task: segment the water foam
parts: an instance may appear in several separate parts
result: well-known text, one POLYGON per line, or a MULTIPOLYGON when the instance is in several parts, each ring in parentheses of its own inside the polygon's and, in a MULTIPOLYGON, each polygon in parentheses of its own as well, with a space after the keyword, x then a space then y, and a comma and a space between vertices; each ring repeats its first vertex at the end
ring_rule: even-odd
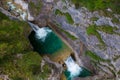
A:
POLYGON ((35 35, 37 39, 40 39, 44 42, 46 38, 48 33, 52 32, 53 31, 46 27, 42 27, 44 28, 40 28, 40 29, 36 31, 36 35, 35 35))
POLYGON ((75 63, 71 56, 70 57, 69 56, 65 62, 66 66, 67 66, 67 70, 70 72, 70 76, 68 77, 74 77, 79 76, 79 75, 82 70, 81 66, 80 68, 79 65, 75 63))
POLYGON ((36 33, 35 36, 37 39, 42 39, 40 40, 44 42, 46 38, 48 33, 52 32, 53 31, 48 28, 49 27, 44 27, 40 28, 36 25, 30 22, 28 22, 28 23, 35 32, 36 33))

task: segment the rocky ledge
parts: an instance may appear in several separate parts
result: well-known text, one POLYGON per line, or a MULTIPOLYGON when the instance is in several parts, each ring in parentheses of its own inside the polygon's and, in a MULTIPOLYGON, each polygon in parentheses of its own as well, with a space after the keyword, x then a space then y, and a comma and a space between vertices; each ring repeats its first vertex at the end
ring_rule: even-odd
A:
POLYGON ((26 0, 28 4, 29 11, 32 16, 34 19, 34 23, 38 24, 40 26, 44 26, 48 25, 49 21, 50 21, 58 26, 64 30, 62 31, 61 29, 61 33, 64 33, 64 31, 72 35, 77 38, 74 39, 69 36, 67 36, 68 39, 66 40, 70 40, 70 42, 68 41, 76 56, 76 59, 80 66, 81 65, 87 67, 85 68, 90 68, 91 72, 92 70, 94 74, 92 77, 88 77, 85 79, 82 80, 88 80, 88 79, 92 80, 97 79, 103 80, 104 79, 114 79, 116 80, 120 78, 120 54, 120 14, 115 14, 111 12, 113 11, 109 8, 105 11, 103 11, 101 10, 92 12, 87 9, 88 8, 82 7, 81 7, 78 9, 75 8, 75 5, 67 0, 66 1, 62 0, 26 0), (107 15, 103 13, 107 12, 107 15), (91 69, 91 66, 95 66, 93 67, 91 69))

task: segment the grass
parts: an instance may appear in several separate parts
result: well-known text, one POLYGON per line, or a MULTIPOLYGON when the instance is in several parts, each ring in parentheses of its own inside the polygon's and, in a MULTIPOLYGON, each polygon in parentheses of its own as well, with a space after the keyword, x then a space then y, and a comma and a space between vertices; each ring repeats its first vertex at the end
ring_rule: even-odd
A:
POLYGON ((38 15, 40 12, 43 5, 42 6, 41 0, 38 0, 37 4, 33 3, 35 2, 30 1, 29 4, 32 11, 34 15, 38 15))
POLYGON ((65 16, 68 23, 73 24, 74 22, 70 14, 68 12, 63 14, 65 15, 65 16))
POLYGON ((43 68, 44 72, 41 72, 40 67, 42 65, 40 65, 42 58, 39 54, 32 51, 30 47, 29 41, 28 40, 26 35, 25 37, 26 32, 27 34, 29 30, 29 26, 24 22, 18 21, 13 21, 6 17, 4 14, 0 13, 0 25, 1 23, 0 30, 0 64, 1 74, 9 75, 8 76, 12 79, 10 80, 28 80, 26 79, 32 80, 36 80, 41 79, 45 80, 48 76, 50 72, 50 69, 47 64, 46 67, 43 68), (16 55, 21 55, 21 57, 19 56, 16 55))
POLYGON ((109 34, 116 34, 115 30, 118 30, 118 28, 109 26, 99 26, 98 25, 97 30, 102 31, 109 34))
POLYGON ((56 15, 63 15, 63 11, 62 13, 59 9, 56 9, 55 12, 56 15))
POLYGON ((120 23, 119 19, 114 17, 112 19, 113 24, 114 23, 120 23))
POLYGON ((101 37, 101 36, 98 32, 98 30, 109 34, 115 34, 119 35, 120 34, 114 31, 118 30, 118 28, 105 25, 101 26, 91 25, 88 27, 87 27, 86 31, 88 35, 93 35, 97 37, 101 44, 102 42, 103 46, 105 44, 101 37))
POLYGON ((56 24, 61 31, 65 34, 68 36, 66 37, 68 37, 72 40, 77 40, 79 38, 76 38, 76 37, 72 35, 68 32, 63 29, 62 29, 60 25, 56 23, 56 24))
POLYGON ((101 37, 101 36, 98 32, 95 25, 90 25, 86 30, 87 34, 90 35, 95 35, 97 37, 100 42, 100 43, 105 44, 101 37))
POLYGON ((119 6, 120 0, 71 0, 72 3, 75 4, 76 8, 80 7, 81 6, 87 7, 88 9, 92 11, 99 10, 104 10, 108 8, 111 8, 113 11, 114 12, 119 14, 120 12, 120 4, 119 6), (111 7, 111 5, 112 5, 112 6, 111 7))
POLYGON ((96 21, 100 18, 95 17, 92 17, 91 19, 92 21, 96 21))
POLYGON ((87 55, 92 59, 98 61, 106 61, 94 53, 90 51, 86 51, 85 55, 86 54, 87 55))
POLYGON ((65 16, 66 20, 69 24, 73 24, 74 23, 74 19, 73 21, 72 17, 68 12, 64 13, 62 12, 58 9, 56 9, 55 14, 57 15, 61 15, 65 16))

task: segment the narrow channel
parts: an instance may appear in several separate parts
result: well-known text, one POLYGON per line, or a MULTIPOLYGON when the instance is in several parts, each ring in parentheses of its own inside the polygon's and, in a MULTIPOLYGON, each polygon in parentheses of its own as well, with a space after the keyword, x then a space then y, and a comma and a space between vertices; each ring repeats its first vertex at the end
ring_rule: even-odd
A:
POLYGON ((64 70, 64 74, 65 74, 67 80, 71 80, 75 77, 86 77, 91 75, 91 72, 84 68, 85 67, 80 67, 73 59, 70 55, 71 55, 72 51, 57 35, 48 27, 46 27, 38 28, 40 27, 30 22, 27 23, 31 26, 31 28, 34 30, 30 33, 29 38, 29 40, 31 44, 33 47, 34 51, 38 52, 41 55, 48 55, 49 57, 49 54, 51 58, 52 56, 53 61, 56 61, 62 64, 65 64, 66 66, 66 70, 64 70))

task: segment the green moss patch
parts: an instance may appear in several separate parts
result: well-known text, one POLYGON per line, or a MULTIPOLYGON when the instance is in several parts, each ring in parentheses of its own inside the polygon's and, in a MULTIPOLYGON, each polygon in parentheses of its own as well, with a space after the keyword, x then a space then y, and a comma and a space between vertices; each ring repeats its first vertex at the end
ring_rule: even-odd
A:
POLYGON ((119 30, 115 27, 107 26, 99 26, 98 25, 97 30, 105 32, 109 34, 116 34, 115 30, 119 30))
POLYGON ((88 35, 95 35, 102 44, 105 44, 101 37, 101 36, 98 32, 95 25, 90 25, 86 30, 88 35))
POLYGON ((26 32, 27 34, 29 30, 29 26, 24 22, 18 21, 13 21, 6 17, 4 14, 0 13, 0 44, 0 64, 1 74, 3 74, 7 75, 13 80, 37 80, 39 79, 44 80, 48 77, 50 70, 49 70, 50 68, 46 65, 43 70, 45 71, 41 72, 40 68, 42 59, 39 54, 32 51, 31 50, 27 36, 25 36, 26 32))
POLYGON ((37 4, 33 3, 35 2, 30 1, 29 4, 30 8, 35 16, 39 14, 43 5, 42 6, 41 0, 38 0, 37 4))
POLYGON ((101 37, 101 36, 98 32, 98 30, 109 34, 115 34, 120 35, 120 34, 114 31, 118 30, 118 28, 105 25, 101 26, 91 25, 88 27, 87 27, 86 31, 88 35, 93 35, 97 37, 99 41, 103 44, 105 44, 101 37))
POLYGON ((110 60, 108 59, 104 59, 97 55, 95 55, 97 54, 91 51, 88 50, 84 53, 91 58, 92 62, 100 62, 100 61, 104 62, 108 62, 109 64, 110 60))
POLYGON ((56 24, 61 31, 65 34, 66 34, 66 36, 70 38, 72 40, 77 40, 78 38, 72 35, 68 32, 61 28, 62 27, 58 24, 56 24))
POLYGON ((70 14, 68 13, 66 13, 64 14, 68 23, 73 24, 74 22, 70 14))
POLYGON ((91 59, 98 61, 106 61, 94 53, 90 51, 86 51, 86 53, 85 54, 89 56, 90 56, 91 59))
POLYGON ((91 19, 92 21, 96 21, 100 18, 95 17, 92 17, 91 19))
POLYGON ((69 24, 73 24, 74 23, 74 19, 73 21, 72 17, 68 12, 64 13, 57 9, 56 8, 55 14, 57 15, 61 15, 65 16, 66 19, 69 24))
POLYGON ((92 11, 99 10, 104 10, 108 8, 111 8, 113 11, 114 12, 119 14, 120 12, 120 4, 119 6, 120 0, 105 0, 107 1, 103 0, 71 0, 71 2, 75 4, 76 8, 80 7, 78 6, 83 6, 88 8, 88 9, 92 11), (111 7, 111 5, 112 5, 112 6, 111 7))

